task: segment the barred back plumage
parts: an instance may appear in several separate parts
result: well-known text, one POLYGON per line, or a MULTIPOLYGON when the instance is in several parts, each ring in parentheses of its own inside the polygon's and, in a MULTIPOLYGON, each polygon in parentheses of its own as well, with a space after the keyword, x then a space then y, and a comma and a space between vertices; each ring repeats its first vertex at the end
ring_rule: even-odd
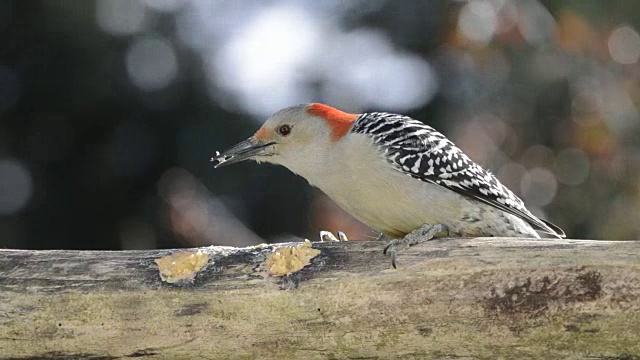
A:
POLYGON ((351 132, 370 136, 377 147, 384 153, 386 158, 397 170, 417 179, 438 185, 469 198, 482 202, 520 218, 541 232, 564 238, 564 232, 556 226, 538 218, 527 210, 522 200, 506 187, 491 173, 474 162, 447 138, 433 128, 419 121, 406 116, 381 112, 363 113, 356 119, 351 132))

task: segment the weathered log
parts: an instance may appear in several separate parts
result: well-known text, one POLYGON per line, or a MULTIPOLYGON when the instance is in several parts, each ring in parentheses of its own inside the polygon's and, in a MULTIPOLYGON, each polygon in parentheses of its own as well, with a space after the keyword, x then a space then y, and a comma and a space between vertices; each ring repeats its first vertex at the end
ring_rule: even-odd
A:
POLYGON ((224 247, 201 248, 202 256, 190 256, 195 279, 169 284, 178 269, 170 269, 172 261, 159 262, 166 272, 161 280, 157 259, 173 253, 199 249, 136 251, 40 251, 0 250, 0 358, 88 358, 105 359, 134 357, 179 359, 268 358, 441 358, 640 359, 640 242, 561 240, 483 239, 436 240, 410 248, 398 257, 398 270, 392 270, 379 242, 313 243, 317 256, 310 248, 278 253, 287 260, 270 257, 274 248, 293 244, 283 244, 239 249, 224 247), (272 275, 294 263, 304 264, 305 255, 311 264, 286 276, 272 275))

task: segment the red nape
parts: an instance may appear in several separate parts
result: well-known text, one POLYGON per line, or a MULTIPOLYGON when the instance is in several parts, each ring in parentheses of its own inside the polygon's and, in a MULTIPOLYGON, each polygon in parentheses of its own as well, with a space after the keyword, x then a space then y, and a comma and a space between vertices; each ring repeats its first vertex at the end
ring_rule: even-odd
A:
POLYGON ((324 104, 314 103, 309 106, 308 111, 311 115, 319 116, 323 118, 331 128, 331 140, 336 141, 343 137, 351 128, 355 119, 360 115, 356 114, 349 114, 324 104))

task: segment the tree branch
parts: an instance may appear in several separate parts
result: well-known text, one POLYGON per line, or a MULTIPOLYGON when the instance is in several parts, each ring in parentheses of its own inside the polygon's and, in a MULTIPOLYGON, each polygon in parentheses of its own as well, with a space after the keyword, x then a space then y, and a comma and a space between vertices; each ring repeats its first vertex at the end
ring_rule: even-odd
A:
POLYGON ((284 244, 239 249, 226 247, 172 250, 132 251, 42 251, 0 250, 0 358, 109 358, 132 357, 165 358, 306 358, 436 358, 459 357, 482 358, 574 358, 631 359, 640 357, 640 242, 501 239, 474 239, 436 240, 413 247, 398 256, 398 271, 391 268, 389 259, 382 255, 383 243, 368 241, 353 241, 345 243, 313 243, 314 247, 284 244), (155 260, 180 252, 188 253, 161 261, 155 260))

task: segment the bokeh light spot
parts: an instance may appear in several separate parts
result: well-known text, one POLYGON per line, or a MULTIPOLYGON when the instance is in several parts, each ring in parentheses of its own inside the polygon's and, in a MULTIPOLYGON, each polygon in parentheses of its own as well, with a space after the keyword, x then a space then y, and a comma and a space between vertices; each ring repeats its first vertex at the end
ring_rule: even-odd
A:
POLYGON ((518 3, 520 17, 518 25, 520 32, 527 42, 533 45, 541 45, 549 41, 553 36, 556 26, 555 20, 550 12, 537 0, 521 0, 518 3))
POLYGON ((640 36, 636 30, 626 24, 615 29, 611 34, 608 40, 608 46, 611 57, 614 61, 624 65, 628 65, 636 63, 640 58, 640 36))
POLYGON ((439 85, 435 72, 427 61, 418 56, 408 53, 395 51, 389 38, 379 31, 369 30, 358 30, 342 35, 331 49, 332 54, 327 57, 323 99, 335 106, 351 110, 360 107, 383 109, 387 111, 407 111, 428 103, 437 92, 439 85))
POLYGON ((192 177, 190 173, 184 169, 176 167, 167 170, 160 178, 158 182, 158 194, 165 202, 174 202, 179 199, 172 197, 177 193, 183 194, 184 196, 182 200, 186 201, 195 194, 197 183, 196 179, 192 177))
POLYGON ((305 65, 310 63, 319 50, 320 30, 312 17, 303 10, 289 6, 277 6, 263 12, 236 32, 220 51, 209 55, 210 75, 211 80, 235 96, 236 100, 243 108, 257 115, 269 115, 278 110, 289 105, 309 101, 300 80, 304 80, 305 65))
POLYGON ((496 175, 501 182, 508 188, 514 191, 519 190, 522 179, 524 175, 527 171, 525 167, 518 163, 513 162, 509 162, 502 166, 496 175))
POLYGON ((145 26, 146 14, 145 8, 140 0, 98 0, 96 4, 96 18, 98 26, 104 31, 113 35, 128 35, 136 33, 142 30, 145 26))
POLYGON ((134 85, 144 90, 150 91, 162 89, 166 87, 176 78, 178 71, 178 65, 176 55, 172 45, 165 39, 153 37, 144 37, 136 40, 132 43, 126 54, 126 63, 129 76, 134 85))
POLYGON ((561 150, 556 157, 556 167, 555 171, 559 182, 569 185, 580 185, 587 179, 590 171, 590 160, 583 150, 575 148, 561 150))
POLYGON ((425 105, 435 94, 438 87, 436 76, 430 65, 425 61, 416 56, 405 54, 391 55, 379 58, 362 65, 361 71, 368 73, 359 87, 365 105, 390 111, 410 110, 425 105))
POLYGON ((22 164, 15 160, 7 159, 0 161, 0 216, 12 215, 23 209, 28 203, 32 196, 33 188, 32 176, 22 164))
POLYGON ((461 10, 458 23, 458 27, 463 36, 470 40, 481 43, 488 43, 493 37, 497 28, 497 20, 496 11, 492 4, 486 1, 470 1, 461 10))
POLYGON ((184 4, 186 0, 143 0, 145 5, 150 8, 156 11, 163 12, 172 13, 180 9, 184 4))
POLYGON ((547 169, 543 168, 533 168, 524 174, 521 181, 521 192, 524 199, 525 203, 537 206, 544 206, 549 204, 554 199, 557 189, 557 182, 553 173, 547 169))
POLYGON ((522 154, 520 163, 527 168, 531 169, 537 167, 553 167, 555 159, 553 151, 548 147, 541 145, 534 145, 530 147, 522 154))

